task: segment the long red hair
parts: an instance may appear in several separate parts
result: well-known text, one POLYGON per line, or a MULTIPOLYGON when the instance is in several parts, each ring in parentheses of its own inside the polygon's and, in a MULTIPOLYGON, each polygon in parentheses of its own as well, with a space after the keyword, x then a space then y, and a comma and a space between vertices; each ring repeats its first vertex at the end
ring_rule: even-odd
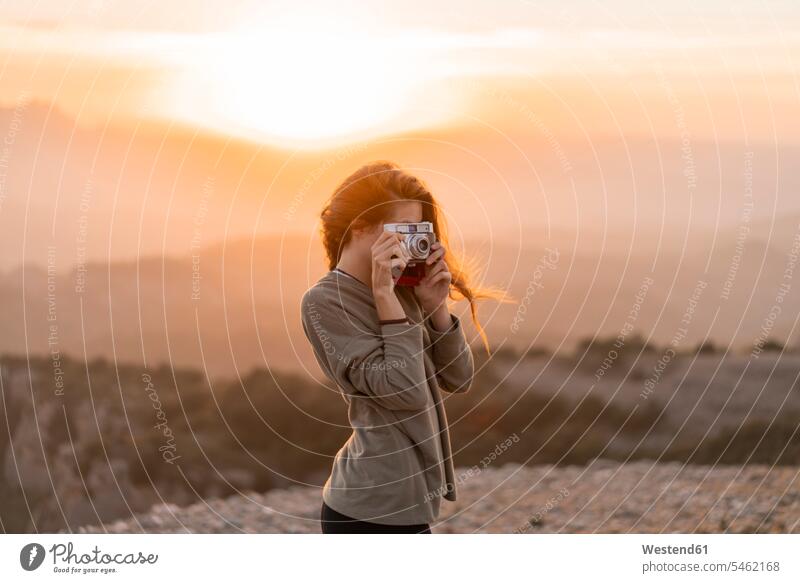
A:
POLYGON ((503 293, 494 289, 477 287, 471 283, 472 269, 450 251, 444 222, 440 220, 441 214, 439 205, 422 180, 401 169, 397 164, 389 161, 376 161, 364 165, 342 181, 321 211, 322 237, 328 260, 329 268, 333 269, 338 264, 342 250, 349 240, 353 231, 380 223, 385 219, 390 201, 411 200, 422 202, 422 220, 432 223, 436 237, 448 251, 444 259, 452 276, 449 297, 454 300, 466 299, 469 303, 472 319, 488 353, 489 347, 487 336, 478 318, 477 301, 481 299, 502 299, 503 293))

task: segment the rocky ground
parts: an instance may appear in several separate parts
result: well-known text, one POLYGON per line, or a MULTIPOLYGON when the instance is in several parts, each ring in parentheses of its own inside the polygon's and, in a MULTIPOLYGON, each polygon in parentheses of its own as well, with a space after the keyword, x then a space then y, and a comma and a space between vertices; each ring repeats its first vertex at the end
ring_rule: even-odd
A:
MULTIPOLYGON (((718 532, 741 533, 766 532, 775 533, 800 532, 800 468, 757 466, 686 466, 677 463, 655 464, 646 461, 624 464, 599 460, 587 466, 522 466, 511 464, 496 468, 458 468, 459 493, 457 502, 443 502, 441 520, 433 527, 436 533, 603 533, 718 532)), ((154 506, 149 513, 99 527, 81 528, 79 532, 315 533, 319 531, 320 489, 307 487, 293 487, 261 494, 249 492, 224 499, 213 499, 182 508, 169 505, 154 506)))

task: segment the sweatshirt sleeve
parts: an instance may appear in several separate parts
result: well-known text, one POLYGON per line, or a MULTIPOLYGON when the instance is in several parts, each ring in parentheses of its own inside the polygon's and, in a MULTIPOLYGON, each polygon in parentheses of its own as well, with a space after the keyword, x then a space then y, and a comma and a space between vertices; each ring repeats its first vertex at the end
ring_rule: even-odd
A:
POLYGON ((474 363, 472 354, 464 334, 459 318, 451 313, 452 323, 449 329, 443 332, 436 330, 428 318, 426 322, 432 346, 432 359, 436 368, 441 388, 448 392, 460 393, 468 391, 471 386, 474 370, 474 363))
POLYGON ((303 328, 313 347, 317 360, 339 386, 346 390, 350 388, 358 393, 354 396, 374 399, 376 403, 390 410, 422 410, 428 405, 429 392, 422 354, 423 350, 423 337, 422 328, 406 322, 393 322, 381 324, 379 334, 364 328, 360 320, 347 313, 340 302, 327 296, 324 292, 307 293, 302 302, 302 314, 303 328))

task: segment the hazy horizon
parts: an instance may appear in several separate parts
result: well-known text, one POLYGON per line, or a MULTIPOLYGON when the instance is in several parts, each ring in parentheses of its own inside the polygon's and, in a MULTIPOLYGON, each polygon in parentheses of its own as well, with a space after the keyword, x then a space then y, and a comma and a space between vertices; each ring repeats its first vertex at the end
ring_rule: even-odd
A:
MULTIPOLYGON (((376 159, 392 159, 423 179, 443 206, 454 249, 479 255, 481 283, 509 288, 516 303, 481 307, 495 340, 523 346, 542 337, 554 345, 618 331, 645 277, 655 280, 638 326, 660 342, 668 341, 700 281, 709 286, 689 338, 745 346, 762 335, 795 345, 796 293, 788 293, 781 318, 772 323, 767 307, 783 298, 781 274, 792 270, 800 234, 800 116, 800 86, 793 54, 800 54, 800 17, 791 2, 677 3, 657 7, 624 0, 604 4, 518 2, 499 11, 482 2, 343 4, 232 1, 222 10, 213 2, 168 1, 156 12, 128 4, 81 0, 68 8, 55 1, 0 8, 0 268, 0 295, 12 309, 4 315, 7 348, 47 345, 48 285, 57 285, 59 330, 70 343, 82 342, 85 326, 91 353, 107 353, 110 340, 121 342, 128 354, 173 354, 166 328, 181 337, 178 360, 197 361, 192 339, 201 312, 212 344, 234 343, 250 362, 259 362, 252 335, 266 331, 282 347, 300 338, 295 302, 326 269, 318 239, 318 211, 338 183, 361 164, 376 159), (508 330, 548 249, 558 249, 562 262, 536 297, 536 309, 516 334, 508 330), (85 301, 105 309, 88 323, 76 318, 85 301), (148 333, 141 319, 141 301, 154 308, 148 333), (202 285, 204 300, 190 303, 192 285, 202 285), (229 317, 236 319, 238 338, 227 338, 229 317), (262 314, 282 314, 282 322, 261 321, 262 314)), ((277 360, 293 356, 281 347, 277 360)))

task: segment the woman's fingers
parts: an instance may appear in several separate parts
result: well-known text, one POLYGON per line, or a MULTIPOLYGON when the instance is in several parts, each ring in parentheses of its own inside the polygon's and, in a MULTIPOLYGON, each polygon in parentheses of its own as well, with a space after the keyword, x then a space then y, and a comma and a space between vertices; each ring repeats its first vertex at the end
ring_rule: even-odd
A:
POLYGON ((446 265, 440 265, 445 263, 443 261, 432 268, 428 269, 421 283, 427 286, 434 286, 438 283, 444 281, 451 281, 452 279, 451 273, 447 270, 446 265))
POLYGON ((447 266, 444 261, 440 261, 431 266, 427 267, 426 271, 426 275, 430 277, 437 274, 443 270, 447 270, 447 266))
POLYGON ((395 233, 387 232, 383 232, 375 242, 372 247, 373 256, 377 255, 389 247, 399 244, 402 239, 402 235, 395 233))
POLYGON ((372 245, 372 249, 375 250, 381 249, 386 246, 402 241, 402 236, 401 234, 384 231, 376 240, 372 245))
POLYGON ((392 238, 387 240, 382 244, 373 250, 373 256, 378 257, 385 257, 387 254, 405 258, 406 259, 410 259, 404 245, 402 245, 402 239, 392 238))
POLYGON ((376 240, 373 244, 371 249, 372 253, 373 275, 372 279, 373 283, 373 290, 384 287, 390 289, 394 287, 396 279, 395 268, 399 268, 401 272, 405 268, 406 258, 401 244, 402 236, 398 234, 384 231, 376 240))
POLYGON ((451 282, 451 274, 447 271, 442 271, 432 276, 430 280, 429 285, 433 286, 439 283, 446 282, 444 281, 451 282))
POLYGON ((438 261, 443 257, 445 253, 445 249, 439 242, 435 242, 431 247, 431 252, 429 256, 426 260, 426 264, 431 265, 438 261))
POLYGON ((403 246, 396 243, 386 247, 379 251, 374 257, 378 260, 385 261, 396 257, 402 259, 406 262, 410 259, 403 246))
POLYGON ((391 271, 399 270, 401 273, 405 269, 406 265, 406 261, 400 258, 394 258, 390 260, 391 271))
POLYGON ((396 243, 387 247, 380 251, 373 257, 373 261, 381 265, 389 266, 393 268, 399 266, 400 266, 404 269, 409 259, 405 251, 401 245, 396 243))

